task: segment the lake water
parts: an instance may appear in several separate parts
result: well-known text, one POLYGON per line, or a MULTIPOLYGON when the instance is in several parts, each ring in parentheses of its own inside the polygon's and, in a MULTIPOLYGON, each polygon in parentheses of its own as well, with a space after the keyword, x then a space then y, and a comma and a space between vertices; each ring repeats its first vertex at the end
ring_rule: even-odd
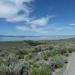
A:
POLYGON ((0 37, 0 41, 15 41, 18 40, 16 41, 29 40, 50 40, 63 39, 71 38, 75 37, 75 36, 27 36, 23 37, 0 37))

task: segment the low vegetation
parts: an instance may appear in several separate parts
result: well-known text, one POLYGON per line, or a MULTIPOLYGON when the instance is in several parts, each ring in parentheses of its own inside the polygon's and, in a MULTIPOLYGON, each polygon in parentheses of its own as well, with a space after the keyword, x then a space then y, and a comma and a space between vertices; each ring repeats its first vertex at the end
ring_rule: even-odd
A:
POLYGON ((64 58, 66 57, 70 54, 68 53, 71 53, 75 51, 75 42, 72 40, 62 40, 64 41, 60 40, 46 41, 32 41, 28 40, 30 41, 22 41, 18 42, 20 41, 16 42, 18 41, 12 42, 0 42, 0 75, 52 75, 52 74, 56 69, 61 68, 63 67, 66 62, 69 62, 64 58))

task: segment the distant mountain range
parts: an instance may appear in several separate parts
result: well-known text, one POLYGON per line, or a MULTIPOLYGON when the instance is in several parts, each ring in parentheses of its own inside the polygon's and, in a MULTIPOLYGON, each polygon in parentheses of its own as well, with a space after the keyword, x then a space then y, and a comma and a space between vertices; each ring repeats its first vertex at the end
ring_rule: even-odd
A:
POLYGON ((22 36, 18 35, 20 36, 10 35, 0 35, 0 41, 6 41, 19 40, 50 40, 63 39, 71 38, 75 38, 75 35, 57 35, 45 36, 22 36))

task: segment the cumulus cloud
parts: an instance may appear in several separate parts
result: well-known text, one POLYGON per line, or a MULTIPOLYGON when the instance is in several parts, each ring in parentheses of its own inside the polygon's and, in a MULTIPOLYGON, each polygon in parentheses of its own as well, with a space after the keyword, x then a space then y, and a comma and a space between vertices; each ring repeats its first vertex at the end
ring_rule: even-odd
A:
POLYGON ((55 16, 49 16, 41 17, 39 18, 35 17, 36 19, 33 18, 33 17, 29 17, 31 12, 32 12, 31 6, 30 8, 29 5, 27 4, 29 4, 33 1, 35 0, 0 0, 0 18, 4 18, 6 21, 11 22, 20 22, 24 21, 28 26, 24 25, 18 26, 18 24, 16 28, 18 29, 16 30, 25 31, 23 32, 27 31, 31 32, 44 33, 48 33, 47 29, 46 31, 44 27, 47 25, 48 25, 50 19, 54 17, 55 16), (19 13, 22 11, 24 13, 19 13))
POLYGON ((30 21, 32 22, 29 22, 33 25, 42 26, 48 25, 50 19, 51 19, 55 16, 48 16, 40 18, 30 21))
POLYGON ((50 17, 51 16, 48 16, 44 17, 36 19, 32 19, 27 22, 28 24, 28 26, 22 25, 24 26, 17 26, 17 29, 21 31, 25 31, 23 32, 27 31, 40 33, 49 33, 47 32, 49 31, 44 28, 49 24, 50 18, 54 18, 52 16, 50 17))
POLYGON ((41 18, 31 21, 31 24, 41 26, 47 25, 49 20, 49 17, 45 17, 41 18))
POLYGON ((0 18, 4 18, 8 21, 16 21, 14 20, 18 21, 22 20, 21 21, 28 17, 30 12, 30 8, 28 7, 26 3, 30 3, 32 0, 0 0, 0 18), (18 14, 20 11, 24 11, 24 13, 20 15, 18 14))

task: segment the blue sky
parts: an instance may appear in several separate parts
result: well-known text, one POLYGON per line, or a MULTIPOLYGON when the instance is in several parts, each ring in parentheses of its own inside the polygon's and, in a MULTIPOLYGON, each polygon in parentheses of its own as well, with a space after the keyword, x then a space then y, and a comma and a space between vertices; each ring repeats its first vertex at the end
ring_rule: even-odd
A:
POLYGON ((75 33, 75 0, 0 0, 0 34, 5 35, 3 34, 8 35, 20 35, 31 36, 46 35, 74 35, 75 33))

